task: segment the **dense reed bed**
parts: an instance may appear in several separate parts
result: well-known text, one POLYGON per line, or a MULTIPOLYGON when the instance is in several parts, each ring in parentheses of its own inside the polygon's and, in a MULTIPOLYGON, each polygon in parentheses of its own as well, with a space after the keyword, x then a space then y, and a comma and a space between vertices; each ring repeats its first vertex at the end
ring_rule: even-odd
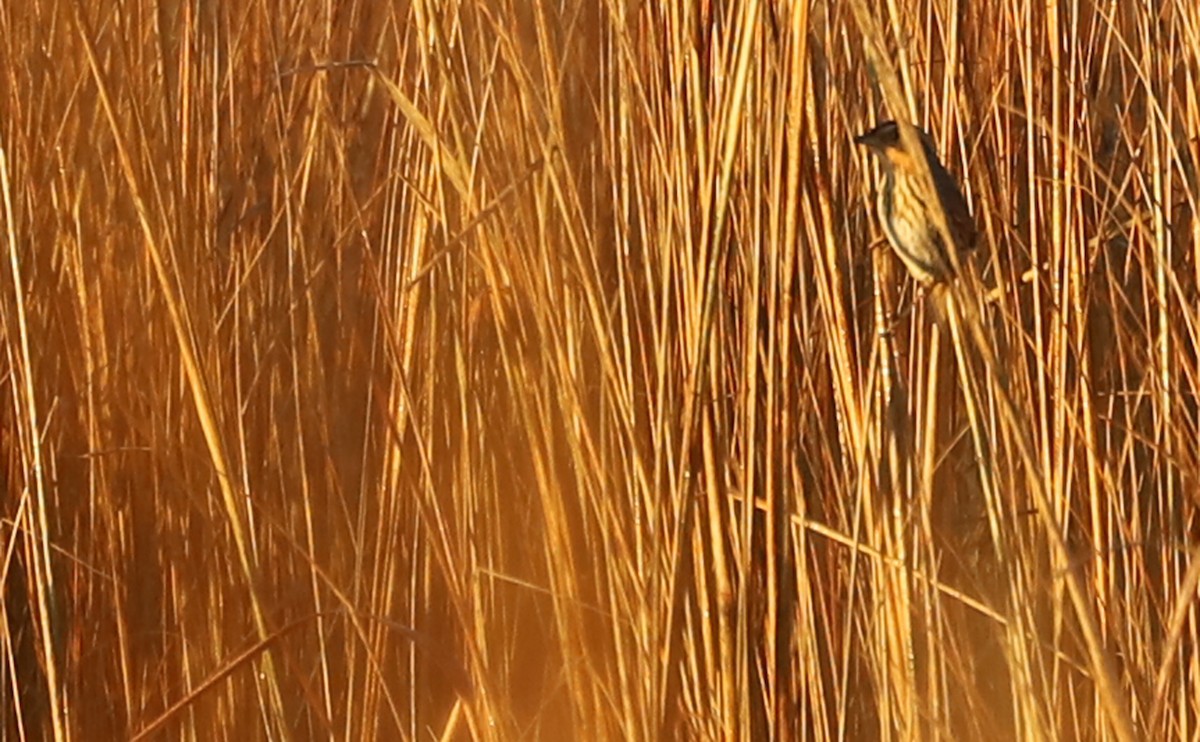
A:
POLYGON ((1200 721, 1195 507, 1200 493, 1198 369, 1200 10, 1189 0, 1143 3, 894 1, 886 3, 449 0, 240 3, 44 1, 0 5, 0 332, 3 348, 0 682, 6 739, 739 739, 914 740, 1195 739, 1200 721), (984 240, 949 321, 939 321, 882 243, 872 207, 874 170, 852 135, 897 115, 926 127, 967 194, 984 240))

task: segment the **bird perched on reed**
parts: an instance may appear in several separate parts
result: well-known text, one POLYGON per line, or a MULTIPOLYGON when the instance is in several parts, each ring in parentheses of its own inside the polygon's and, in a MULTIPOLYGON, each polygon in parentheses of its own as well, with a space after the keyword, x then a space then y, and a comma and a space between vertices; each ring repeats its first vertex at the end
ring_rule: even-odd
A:
MULTIPOLYGON (((880 160, 884 179, 877 196, 878 215, 889 242, 912 276, 927 289, 954 278, 954 267, 930 211, 931 207, 915 161, 905 148, 896 121, 886 121, 856 138, 854 142, 868 147, 880 160)), ((941 164, 928 133, 918 129, 925 159, 933 178, 936 197, 945 215, 950 234, 959 251, 960 261, 964 251, 973 249, 976 239, 976 229, 966 202, 953 178, 941 164)))

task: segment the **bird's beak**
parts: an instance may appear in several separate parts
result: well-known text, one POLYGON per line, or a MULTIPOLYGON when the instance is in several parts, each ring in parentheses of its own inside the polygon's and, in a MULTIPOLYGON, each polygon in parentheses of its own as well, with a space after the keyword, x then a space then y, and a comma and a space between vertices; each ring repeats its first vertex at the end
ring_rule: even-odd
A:
POLYGON ((877 145, 870 133, 857 135, 853 140, 855 144, 859 145, 866 146, 872 149, 877 149, 877 145))

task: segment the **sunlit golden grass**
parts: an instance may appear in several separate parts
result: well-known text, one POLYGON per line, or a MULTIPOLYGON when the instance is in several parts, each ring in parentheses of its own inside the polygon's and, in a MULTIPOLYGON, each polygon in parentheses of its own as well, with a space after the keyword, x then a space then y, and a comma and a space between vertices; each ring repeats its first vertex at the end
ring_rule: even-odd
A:
POLYGON ((1197 336, 1200 326, 1200 225, 1194 219, 1200 134, 1200 11, 1184 0, 1148 4, 624 2, 100 3, 73 1, 0 5, 0 317, 3 345, 0 685, 6 739, 433 739, 1194 740, 1200 723, 1195 512, 1200 480, 1197 336), (874 170, 851 138, 882 118, 909 116, 930 131, 968 195, 984 242, 941 323, 882 243, 871 209, 874 170))

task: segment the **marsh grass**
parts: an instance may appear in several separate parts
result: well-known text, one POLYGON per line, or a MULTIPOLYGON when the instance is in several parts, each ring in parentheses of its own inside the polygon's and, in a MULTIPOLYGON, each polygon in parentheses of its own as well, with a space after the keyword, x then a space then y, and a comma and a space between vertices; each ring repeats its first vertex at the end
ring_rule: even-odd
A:
POLYGON ((6 738, 109 739, 1193 739, 1199 724, 1194 507, 1200 487, 1197 376, 1200 13, 1190 4, 886 3, 868 9, 837 3, 418 2, 85 4, 75 0, 0 7, 3 367, 0 681, 6 738), (937 323, 885 248, 870 210, 872 166, 850 141, 901 101, 931 133, 967 192, 984 240, 951 322, 937 323))

